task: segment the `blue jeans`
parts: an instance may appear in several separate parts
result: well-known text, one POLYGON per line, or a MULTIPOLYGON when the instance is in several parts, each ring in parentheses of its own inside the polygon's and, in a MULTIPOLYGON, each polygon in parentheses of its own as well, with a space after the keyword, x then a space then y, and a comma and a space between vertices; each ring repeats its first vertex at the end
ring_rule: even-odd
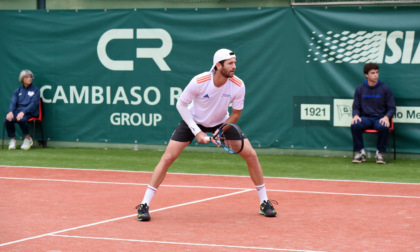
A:
POLYGON ((364 148, 363 137, 363 131, 366 129, 374 129, 378 131, 377 138, 377 150, 382 153, 386 152, 386 147, 389 134, 389 128, 385 126, 380 124, 379 121, 381 117, 367 117, 361 116, 362 121, 351 125, 351 130, 353 138, 353 151, 358 152, 364 148))
POLYGON ((5 120, 6 124, 6 128, 9 138, 15 137, 15 123, 18 123, 21 129, 24 136, 28 135, 29 133, 29 124, 27 120, 33 117, 31 114, 25 114, 23 118, 19 121, 16 121, 16 117, 18 113, 19 112, 15 112, 14 115, 14 117, 12 121, 5 120))

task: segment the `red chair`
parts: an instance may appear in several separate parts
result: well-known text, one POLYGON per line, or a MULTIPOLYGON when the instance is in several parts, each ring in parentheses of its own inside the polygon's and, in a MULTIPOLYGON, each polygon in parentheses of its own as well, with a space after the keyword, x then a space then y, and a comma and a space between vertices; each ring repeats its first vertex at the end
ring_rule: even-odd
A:
MULTIPOLYGON (((392 119, 390 119, 390 123, 389 132, 390 130, 389 138, 393 137, 392 138, 393 145, 393 149, 394 161, 396 158, 396 150, 395 135, 394 124, 392 119)), ((364 133, 370 133, 377 134, 378 132, 377 130, 373 129, 367 129, 362 132, 364 133)), ((390 139, 388 139, 388 149, 387 151, 389 155, 391 147, 390 139)), ((353 158, 354 156, 354 150, 353 152, 353 158)), ((390 160, 389 156, 388 159, 389 160, 390 160)))
MULTIPOLYGON (((32 134, 33 141, 35 141, 36 127, 36 126, 38 123, 41 129, 41 134, 42 140, 39 140, 39 142, 45 149, 46 145, 46 142, 44 138, 44 136, 42 124, 43 116, 42 103, 42 99, 40 99, 39 104, 39 116, 37 117, 33 117, 29 119, 28 118, 28 123, 32 122, 33 130, 33 136, 32 134)), ((4 144, 5 128, 6 120, 4 120, 3 127, 2 145, 2 149, 4 149, 4 144)))
POLYGON ((40 99, 39 104, 39 116, 37 117, 33 117, 29 119, 28 118, 28 122, 32 122, 33 124, 33 138, 35 142, 36 126, 36 124, 39 124, 41 130, 41 134, 42 140, 39 141, 42 145, 44 149, 46 146, 46 142, 44 138, 43 127, 42 128, 43 112, 42 103, 42 99, 40 99))

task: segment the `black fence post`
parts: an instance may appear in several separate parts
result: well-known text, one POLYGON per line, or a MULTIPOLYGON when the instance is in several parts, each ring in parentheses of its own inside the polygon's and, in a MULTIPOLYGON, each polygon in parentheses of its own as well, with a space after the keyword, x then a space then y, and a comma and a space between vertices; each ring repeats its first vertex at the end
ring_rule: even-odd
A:
POLYGON ((46 0, 37 0, 37 9, 46 9, 46 0))

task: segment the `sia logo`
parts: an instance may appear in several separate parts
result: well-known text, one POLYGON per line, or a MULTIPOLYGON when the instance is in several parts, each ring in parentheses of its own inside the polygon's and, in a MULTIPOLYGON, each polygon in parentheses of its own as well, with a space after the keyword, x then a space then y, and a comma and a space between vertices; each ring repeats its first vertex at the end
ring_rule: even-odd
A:
POLYGON ((371 32, 363 31, 352 33, 348 31, 344 31, 340 33, 336 33, 329 31, 325 34, 313 31, 307 57, 306 63, 318 62, 323 63, 331 62, 334 63, 362 63, 371 62, 393 64, 400 62, 403 64, 420 64, 420 42, 415 43, 415 31, 410 31, 403 32, 401 31, 394 31, 388 34, 388 31, 375 31, 371 32))

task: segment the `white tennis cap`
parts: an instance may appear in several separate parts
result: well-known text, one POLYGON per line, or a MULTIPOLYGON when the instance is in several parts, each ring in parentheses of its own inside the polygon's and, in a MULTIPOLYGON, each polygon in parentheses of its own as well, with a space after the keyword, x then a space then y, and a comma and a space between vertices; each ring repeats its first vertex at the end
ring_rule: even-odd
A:
POLYGON ((212 72, 217 63, 221 61, 233 58, 237 58, 236 57, 235 53, 228 49, 219 49, 214 55, 213 61, 213 65, 210 70, 210 72, 212 72))

